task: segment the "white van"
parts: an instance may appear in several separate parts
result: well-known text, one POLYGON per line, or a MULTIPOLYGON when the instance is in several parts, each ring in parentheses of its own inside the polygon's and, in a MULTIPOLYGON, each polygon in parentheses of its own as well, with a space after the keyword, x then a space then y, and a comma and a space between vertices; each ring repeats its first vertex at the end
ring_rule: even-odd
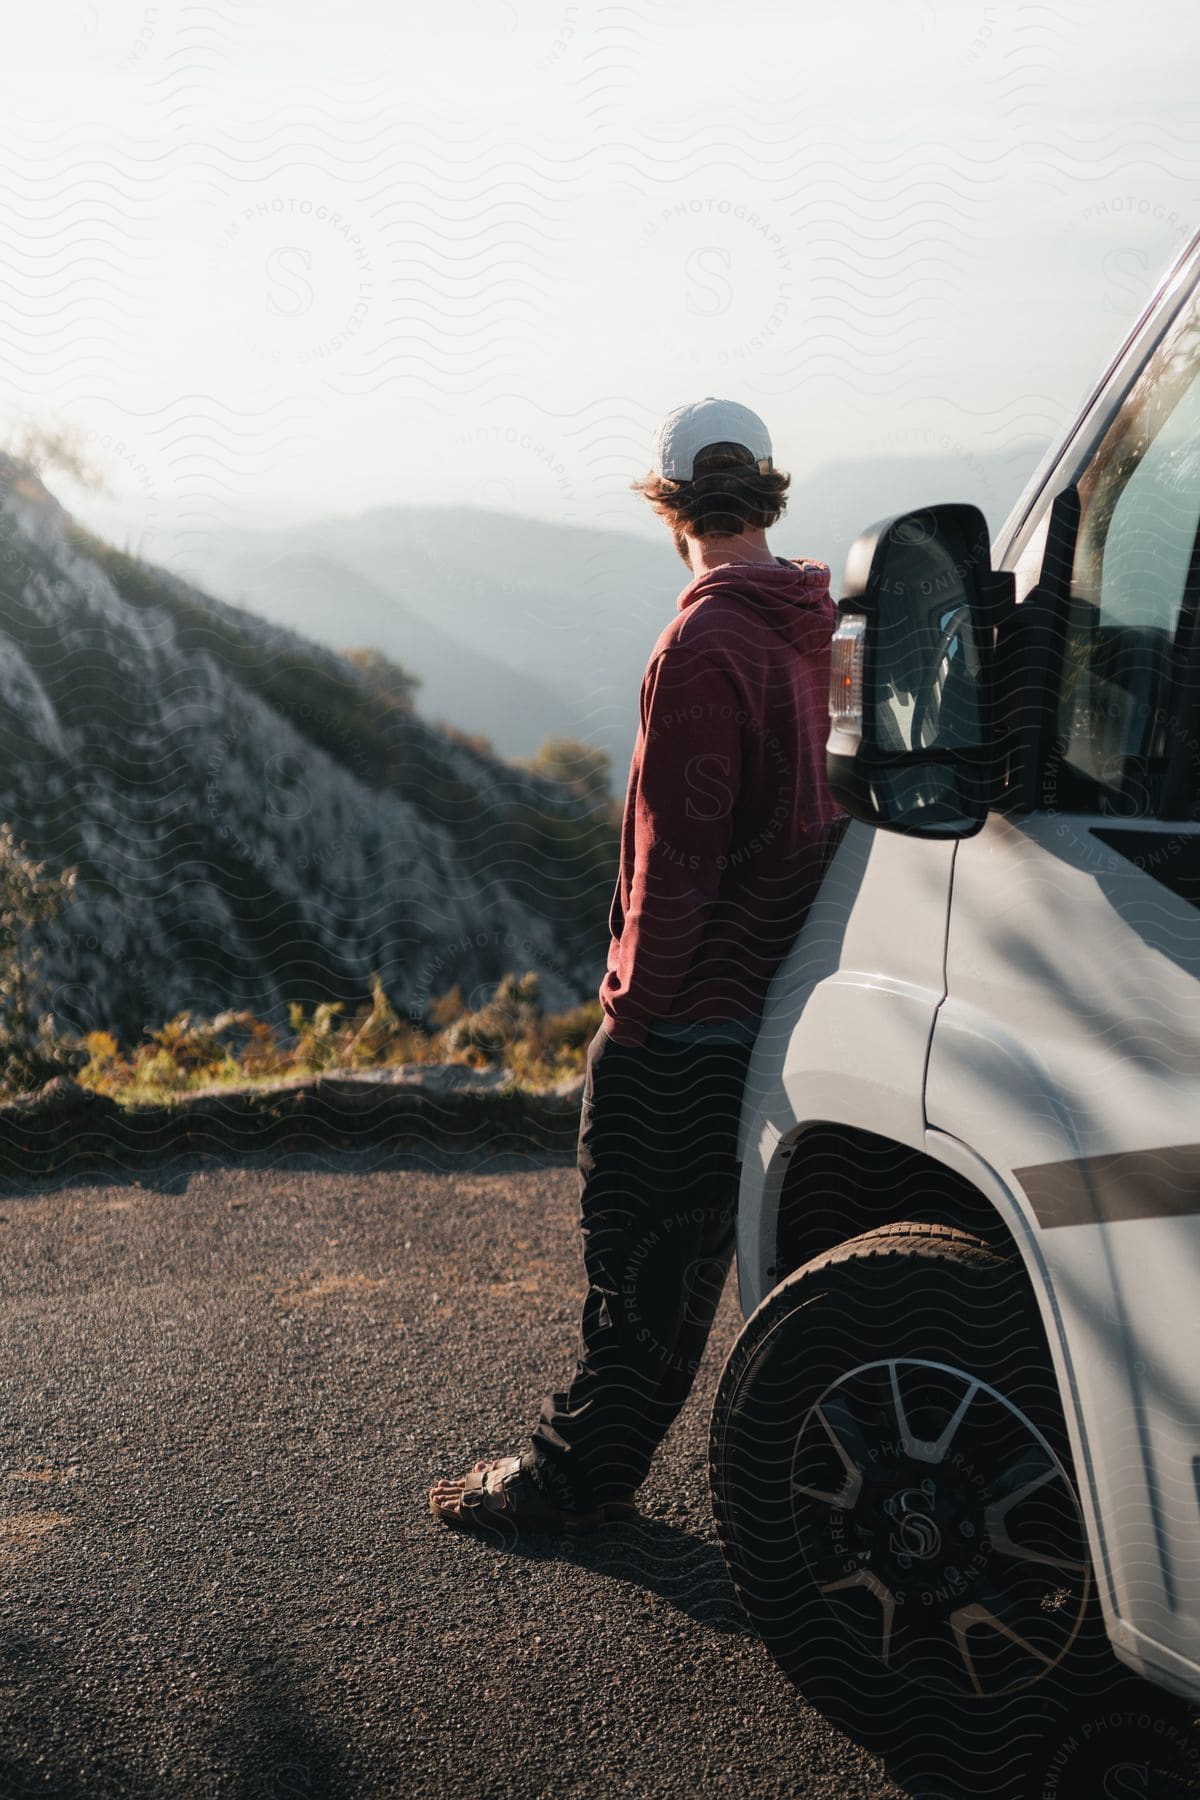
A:
POLYGON ((719 1539, 747 1612, 780 1665, 814 1701, 859 1726, 930 1703, 962 1717, 998 1718, 1010 1701, 1120 1662, 1177 1695, 1200 1696, 1200 303, 1200 235, 1171 270, 1059 450, 1045 460, 990 551, 983 515, 968 505, 934 506, 887 521, 858 540, 848 560, 834 658, 828 779, 850 818, 807 924, 772 986, 743 1110, 738 1261, 744 1328, 723 1374, 712 1425, 711 1472, 719 1539))

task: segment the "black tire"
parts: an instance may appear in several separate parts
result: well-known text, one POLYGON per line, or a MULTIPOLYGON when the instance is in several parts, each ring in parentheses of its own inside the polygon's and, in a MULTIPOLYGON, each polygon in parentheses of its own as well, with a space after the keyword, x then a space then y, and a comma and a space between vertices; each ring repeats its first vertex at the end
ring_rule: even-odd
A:
POLYGON ((778 1665, 811 1702, 861 1739, 884 1749, 928 1728, 938 1740, 952 1740, 960 1771, 969 1742, 1010 1742, 1012 1730, 1111 1672, 1057 1386, 1043 1331, 1019 1259, 949 1227, 911 1223, 869 1233, 820 1256, 783 1282, 747 1321, 723 1371, 712 1417, 710 1471, 717 1530, 726 1563, 750 1620, 778 1665))

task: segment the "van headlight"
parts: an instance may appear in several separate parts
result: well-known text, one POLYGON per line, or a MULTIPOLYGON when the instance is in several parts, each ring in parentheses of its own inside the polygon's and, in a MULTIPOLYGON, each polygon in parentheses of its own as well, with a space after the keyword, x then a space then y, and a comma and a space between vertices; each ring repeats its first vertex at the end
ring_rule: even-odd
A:
POLYGON ((832 638, 829 707, 831 726, 827 749, 833 755, 854 756, 861 741, 863 725, 863 684, 865 641, 867 620, 863 614, 846 614, 841 618, 832 638))

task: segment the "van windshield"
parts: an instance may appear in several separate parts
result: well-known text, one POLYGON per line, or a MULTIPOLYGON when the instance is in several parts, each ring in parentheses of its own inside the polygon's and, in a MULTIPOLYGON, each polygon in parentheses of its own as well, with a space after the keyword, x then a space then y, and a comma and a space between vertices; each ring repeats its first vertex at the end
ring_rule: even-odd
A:
POLYGON ((1059 704, 1059 754, 1062 762, 1102 790, 1101 810, 1142 811, 1148 806, 1148 783, 1166 758, 1169 727, 1165 704, 1200 523, 1200 297, 1193 296, 1146 366, 1078 482, 1081 516, 1073 566, 1064 677, 1059 704))

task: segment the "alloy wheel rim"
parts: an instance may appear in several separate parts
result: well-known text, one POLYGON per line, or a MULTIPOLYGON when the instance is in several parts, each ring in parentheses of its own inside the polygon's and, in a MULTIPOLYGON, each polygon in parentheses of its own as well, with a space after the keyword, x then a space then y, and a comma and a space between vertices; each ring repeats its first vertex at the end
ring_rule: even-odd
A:
POLYGON ((932 1692, 981 1698, 1030 1688, 1055 1670, 1076 1640, 1091 1596, 1091 1568, 1082 1516, 1072 1478, 1045 1436, 1023 1410, 996 1387, 952 1365, 914 1357, 860 1363, 830 1383, 805 1416, 794 1442, 790 1486, 794 1528, 810 1577, 841 1627, 888 1670, 932 1692))

